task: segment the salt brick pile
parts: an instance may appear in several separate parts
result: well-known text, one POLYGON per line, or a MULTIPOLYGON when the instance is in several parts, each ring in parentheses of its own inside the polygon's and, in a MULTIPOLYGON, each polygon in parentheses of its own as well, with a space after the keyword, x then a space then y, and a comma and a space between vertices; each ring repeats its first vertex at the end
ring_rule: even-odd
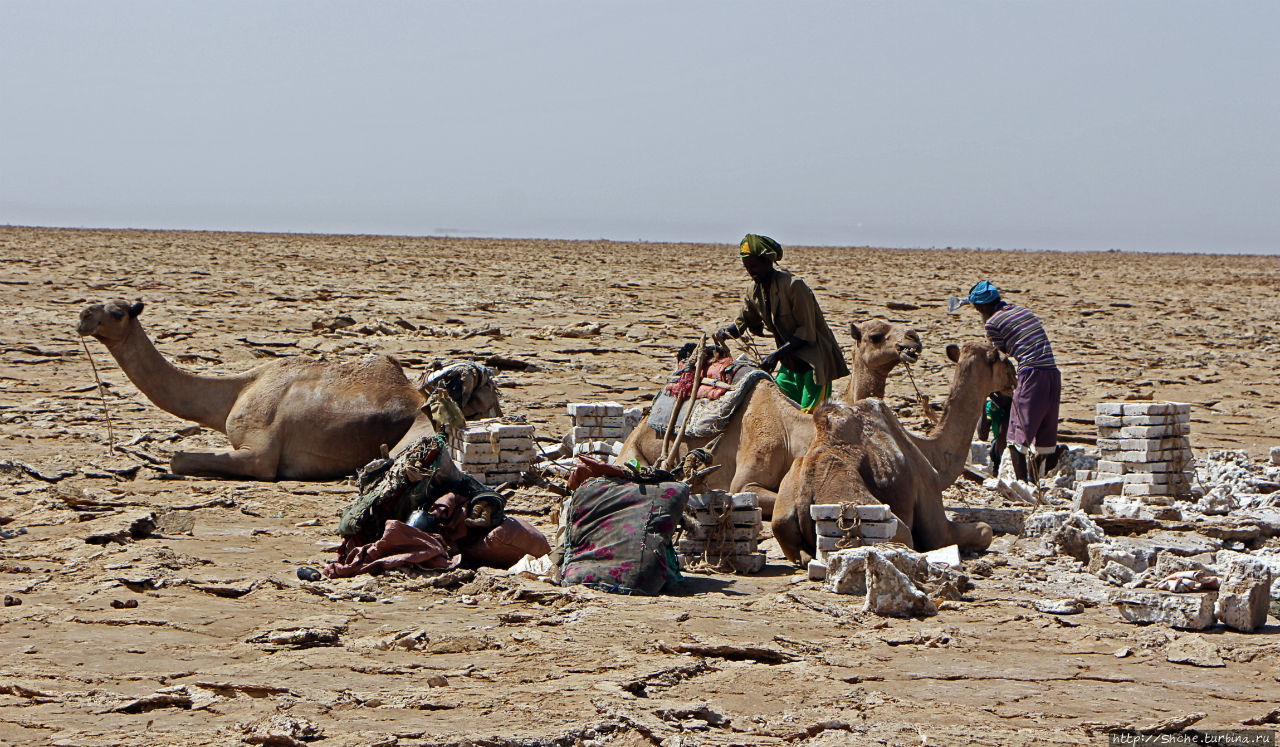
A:
POLYGON ((529 470, 535 458, 534 429, 533 425, 504 423, 497 419, 486 419, 468 423, 465 429, 454 434, 449 440, 450 455, 455 463, 464 471, 487 486, 499 486, 505 483, 519 481, 525 472, 529 470))
POLYGON ((611 457, 621 453, 621 443, 629 433, 626 422, 623 405, 616 402, 589 403, 580 402, 567 404, 567 410, 573 423, 569 436, 569 442, 572 446, 574 455, 583 454, 611 457))
POLYGON ((765 554, 757 549, 762 527, 762 514, 756 494, 747 492, 734 494, 716 490, 690 496, 685 512, 684 533, 676 548, 681 569, 691 568, 703 562, 718 568, 730 567, 737 573, 756 573, 765 566, 765 554))
POLYGON ((842 548, 891 542, 898 532, 898 520, 887 505, 881 504, 864 505, 842 504, 816 504, 810 506, 810 514, 815 523, 816 543, 816 557, 809 562, 808 571, 810 580, 821 580, 826 577, 829 555, 842 548), (850 529, 853 542, 846 541, 846 531, 840 527, 856 520, 857 526, 850 529))
POLYGON ((1167 503, 1173 498, 1190 496, 1194 475, 1194 458, 1189 441, 1191 405, 1185 403, 1165 402, 1102 402, 1097 405, 1095 422, 1097 426, 1099 455, 1096 471, 1077 476, 1087 479, 1120 479, 1122 495, 1135 496, 1148 503, 1167 503))

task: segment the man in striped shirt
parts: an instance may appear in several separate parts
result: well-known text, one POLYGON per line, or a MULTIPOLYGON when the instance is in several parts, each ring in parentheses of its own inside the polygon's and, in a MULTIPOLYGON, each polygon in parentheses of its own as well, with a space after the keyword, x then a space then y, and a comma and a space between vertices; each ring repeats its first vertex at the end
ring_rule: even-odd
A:
POLYGON ((1034 454, 1037 477, 1053 469, 1058 461, 1057 428, 1061 394, 1061 376, 1055 361, 1049 340, 1040 321, 1029 309, 1002 300, 998 289, 992 282, 984 280, 971 287, 968 299, 984 320, 986 334, 994 346, 1017 361, 1017 375, 1008 429, 1008 443, 1012 446, 1011 461, 1016 477, 1024 482, 1028 480, 1027 457, 1034 454))

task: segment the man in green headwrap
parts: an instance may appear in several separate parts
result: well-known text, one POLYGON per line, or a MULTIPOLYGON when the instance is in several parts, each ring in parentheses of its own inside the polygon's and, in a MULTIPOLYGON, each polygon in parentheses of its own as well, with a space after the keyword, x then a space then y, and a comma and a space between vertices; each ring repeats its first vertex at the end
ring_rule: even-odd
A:
POLYGON ((850 374, 838 344, 812 292, 801 279, 774 266, 782 258, 783 249, 773 238, 749 233, 739 244, 739 255, 752 283, 743 296, 743 304, 735 323, 715 332, 716 341, 740 337, 747 329, 758 336, 768 329, 779 348, 762 360, 761 367, 771 373, 778 368, 775 379, 783 393, 809 411, 829 397, 832 382, 850 374))

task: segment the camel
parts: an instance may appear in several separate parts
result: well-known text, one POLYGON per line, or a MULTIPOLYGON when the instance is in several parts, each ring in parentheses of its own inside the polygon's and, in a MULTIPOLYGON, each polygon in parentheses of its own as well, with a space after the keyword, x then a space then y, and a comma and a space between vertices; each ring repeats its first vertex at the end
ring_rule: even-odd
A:
POLYGON ((850 332, 855 341, 851 374, 840 397, 841 402, 851 405, 860 400, 872 397, 884 398, 887 377, 898 364, 911 365, 918 361, 922 348, 921 338, 916 330, 904 327, 879 319, 874 319, 862 324, 850 323, 850 332))
POLYGON ((127 376, 153 404, 172 414, 226 434, 234 450, 216 453, 176 452, 171 459, 171 469, 176 474, 257 479, 324 480, 347 476, 377 457, 384 446, 399 443, 413 425, 418 436, 431 427, 421 410, 425 396, 407 379, 398 361, 387 355, 367 355, 352 361, 330 362, 296 358, 277 359, 242 373, 224 376, 197 375, 175 367, 155 348, 138 319, 144 304, 115 300, 83 309, 77 331, 102 342, 127 376))
POLYGON ((815 534, 808 507, 815 504, 887 503, 901 523, 896 541, 923 552, 957 543, 963 551, 978 552, 988 548, 993 534, 986 523, 956 524, 945 517, 941 493, 962 473, 973 433, 988 394, 993 391, 1011 391, 1016 376, 1011 361, 987 342, 970 342, 963 346, 947 345, 947 357, 957 365, 939 425, 926 437, 908 432, 882 399, 866 399, 851 405, 829 403, 818 408, 813 415, 815 436, 807 452, 792 465, 781 487, 772 523, 773 531, 787 559, 804 566, 814 554, 815 534))
MULTIPOLYGON (((751 491, 756 493, 765 518, 771 517, 779 485, 793 462, 805 453, 813 437, 813 420, 770 381, 759 382, 740 406, 724 432, 716 449, 716 463, 723 467, 707 479, 707 488, 736 492, 751 491)), ((887 377, 898 363, 915 363, 922 349, 918 332, 881 320, 873 320, 861 326, 850 324, 855 341, 852 374, 842 397, 883 394, 887 377)), ((644 422, 633 430, 624 443, 617 461, 621 464, 633 459, 643 466, 654 464, 662 454, 663 438, 644 422)), ((709 444, 710 438, 687 438, 679 455, 709 444)))

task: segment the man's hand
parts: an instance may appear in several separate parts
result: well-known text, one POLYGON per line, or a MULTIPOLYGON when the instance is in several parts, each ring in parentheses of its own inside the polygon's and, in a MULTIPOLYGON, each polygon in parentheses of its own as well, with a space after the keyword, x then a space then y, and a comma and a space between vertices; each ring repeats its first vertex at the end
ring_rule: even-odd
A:
POLYGON ((765 371, 772 374, 778 363, 779 359, 779 351, 775 351, 764 358, 760 364, 760 368, 765 371))
POLYGON ((716 330, 712 335, 713 342, 718 345, 723 344, 726 339, 736 339, 741 334, 736 325, 729 325, 729 326, 716 330))

